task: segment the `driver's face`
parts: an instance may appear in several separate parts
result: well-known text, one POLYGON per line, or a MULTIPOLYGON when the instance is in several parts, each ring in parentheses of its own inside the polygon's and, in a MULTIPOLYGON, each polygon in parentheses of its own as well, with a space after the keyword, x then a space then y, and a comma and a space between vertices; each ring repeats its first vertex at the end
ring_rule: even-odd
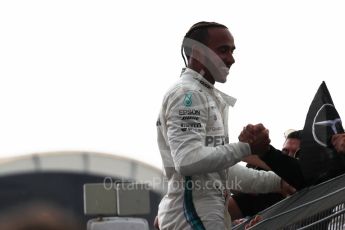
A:
POLYGON ((208 33, 209 37, 207 45, 210 50, 207 50, 206 55, 206 61, 205 66, 215 81, 222 83, 226 82, 229 71, 231 65, 235 63, 233 55, 235 48, 234 40, 231 34, 228 29, 224 28, 209 28, 208 33))

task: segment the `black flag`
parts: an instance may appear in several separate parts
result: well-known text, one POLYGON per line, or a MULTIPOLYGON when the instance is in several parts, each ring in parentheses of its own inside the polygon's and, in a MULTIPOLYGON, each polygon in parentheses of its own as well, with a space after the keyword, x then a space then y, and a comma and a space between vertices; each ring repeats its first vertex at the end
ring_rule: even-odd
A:
POLYGON ((334 105, 330 94, 324 81, 322 82, 310 106, 306 119, 304 128, 302 134, 300 160, 301 168, 305 179, 308 185, 319 183, 345 172, 345 159, 344 154, 338 154, 332 146, 331 141, 332 136, 337 133, 343 133, 344 131, 340 117, 334 105))

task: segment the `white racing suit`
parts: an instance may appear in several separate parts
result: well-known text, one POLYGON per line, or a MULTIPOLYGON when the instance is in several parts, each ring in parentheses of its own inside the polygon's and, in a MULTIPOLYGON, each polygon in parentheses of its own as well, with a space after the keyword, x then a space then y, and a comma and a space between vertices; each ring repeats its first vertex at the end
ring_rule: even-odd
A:
POLYGON ((160 230, 185 230, 198 229, 223 230, 231 227, 226 200, 227 195, 230 189, 252 193, 261 193, 274 192, 280 190, 280 178, 271 172, 258 171, 236 164, 244 157, 251 154, 250 146, 246 143, 241 142, 229 144, 227 127, 228 119, 228 107, 234 105, 236 99, 226 95, 216 89, 199 74, 191 69, 186 68, 182 73, 180 80, 165 95, 157 123, 158 137, 158 143, 168 183, 167 193, 163 198, 159 206, 158 215, 160 230))

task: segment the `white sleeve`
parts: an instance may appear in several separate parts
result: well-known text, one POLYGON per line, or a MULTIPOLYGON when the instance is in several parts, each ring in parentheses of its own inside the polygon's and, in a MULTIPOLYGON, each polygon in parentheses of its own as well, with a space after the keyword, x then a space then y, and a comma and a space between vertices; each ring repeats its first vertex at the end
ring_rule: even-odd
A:
POLYGON ((280 191, 281 181, 280 177, 271 171, 267 171, 251 169, 239 164, 237 164, 229 168, 228 175, 228 186, 233 190, 248 193, 265 193, 276 192, 280 191))
POLYGON ((208 119, 208 103, 205 95, 198 91, 189 90, 180 88, 168 101, 166 113, 167 137, 176 171, 185 176, 190 175, 214 172, 227 168, 237 163, 244 157, 252 153, 248 144, 240 142, 236 143, 221 145, 214 147, 205 147, 206 131, 206 126, 208 119), (189 115, 193 119, 182 119, 183 115, 189 115))

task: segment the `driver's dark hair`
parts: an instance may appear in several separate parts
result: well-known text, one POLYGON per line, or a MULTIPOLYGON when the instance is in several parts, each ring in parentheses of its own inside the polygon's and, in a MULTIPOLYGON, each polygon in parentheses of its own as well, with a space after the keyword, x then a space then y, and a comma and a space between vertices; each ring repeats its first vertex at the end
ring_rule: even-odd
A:
POLYGON ((191 53, 191 48, 186 46, 186 38, 194 40, 201 43, 205 45, 207 45, 208 39, 208 29, 211 28, 226 28, 227 30, 227 27, 221 24, 214 22, 210 22, 202 21, 193 25, 189 30, 184 37, 181 48, 181 54, 183 58, 185 64, 187 67, 187 63, 185 58, 184 53, 188 61, 189 58, 191 53))

